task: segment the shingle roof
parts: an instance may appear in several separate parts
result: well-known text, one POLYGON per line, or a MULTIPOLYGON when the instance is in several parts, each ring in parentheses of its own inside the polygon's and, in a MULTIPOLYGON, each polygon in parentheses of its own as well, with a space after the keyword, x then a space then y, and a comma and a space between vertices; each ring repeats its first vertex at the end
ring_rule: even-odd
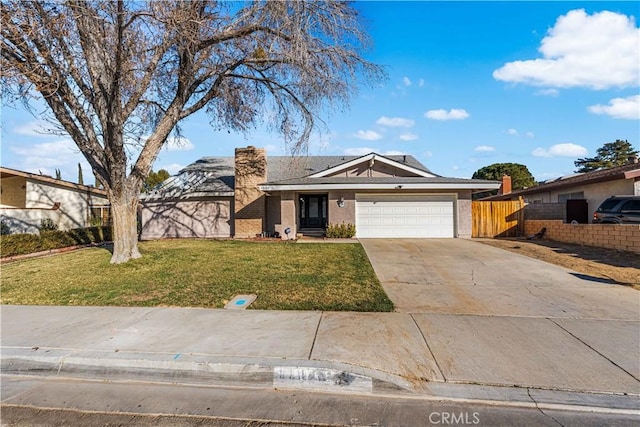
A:
MULTIPOLYGON (((149 192, 141 196, 141 201, 149 201, 171 199, 188 199, 209 196, 233 196, 235 180, 234 163, 234 157, 204 157, 187 166, 176 175, 171 177, 149 192)), ((267 178, 270 184, 282 182, 314 183, 329 182, 333 183, 352 182, 366 182, 361 178, 323 178, 305 178, 310 175, 356 159, 363 156, 302 156, 298 157, 284 156, 267 156, 267 178)), ((414 157, 410 155, 389 155, 384 157, 429 173, 434 174, 414 157)), ((402 178, 402 180, 432 180, 428 182, 445 182, 449 183, 469 180, 461 180, 454 178, 402 178)), ((386 178, 369 178, 367 182, 374 182, 386 183, 386 178)), ((393 182, 398 182, 398 179, 388 178, 393 182)))
POLYGON ((490 180, 469 179, 444 177, 347 177, 342 176, 338 177, 333 177, 311 178, 304 177, 278 181, 269 181, 266 185, 283 185, 328 184, 397 184, 401 183, 412 184, 477 184, 479 188, 485 188, 486 185, 493 186, 499 182, 490 180))
POLYGON ((234 159, 230 157, 205 157, 187 166, 176 175, 172 176, 147 193, 140 196, 141 201, 149 201, 171 199, 188 199, 213 196, 233 196, 235 179, 234 174, 234 159))
POLYGON ((640 170, 640 164, 636 163, 632 163, 622 166, 583 173, 562 177, 525 189, 517 190, 504 195, 490 196, 482 200, 504 200, 519 196, 522 196, 560 189, 577 185, 581 185, 620 179, 625 179, 625 173, 632 171, 640 170))

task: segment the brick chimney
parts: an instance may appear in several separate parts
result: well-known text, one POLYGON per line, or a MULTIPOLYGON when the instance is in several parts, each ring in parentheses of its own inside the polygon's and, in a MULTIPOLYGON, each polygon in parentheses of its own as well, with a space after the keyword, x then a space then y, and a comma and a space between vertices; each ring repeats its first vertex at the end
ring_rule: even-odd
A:
POLYGON ((266 205, 265 194, 257 188, 257 185, 267 181, 266 150, 250 146, 245 148, 236 148, 235 153, 235 201, 234 205, 235 219, 235 237, 243 238, 254 237, 264 231, 266 211, 266 205))
POLYGON ((508 175, 503 175, 502 179, 502 183, 498 191, 498 195, 503 195, 510 194, 512 191, 512 181, 510 176, 508 175))

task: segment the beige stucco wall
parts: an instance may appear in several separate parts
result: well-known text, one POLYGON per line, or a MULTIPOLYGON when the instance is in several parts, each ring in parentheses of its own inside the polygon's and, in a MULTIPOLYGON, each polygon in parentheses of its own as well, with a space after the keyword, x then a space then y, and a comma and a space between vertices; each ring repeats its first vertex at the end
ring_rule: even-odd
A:
POLYGON ((43 219, 49 219, 55 223, 60 230, 85 227, 89 225, 89 211, 90 205, 109 205, 107 196, 97 195, 84 190, 78 190, 64 186, 29 179, 22 177, 9 177, 2 179, 2 204, 15 207, 10 209, 4 207, 0 212, 2 218, 9 227, 12 233, 37 233, 43 219), (59 204, 58 208, 54 209, 55 204, 59 204))
POLYGON ((280 194, 281 202, 280 206, 281 212, 281 223, 275 225, 275 231, 279 232, 283 240, 288 238, 294 239, 297 233, 297 229, 296 225, 297 221, 297 214, 296 193, 291 191, 285 191, 280 194), (290 228, 291 232, 287 235, 284 230, 290 228))
POLYGON ((456 214, 456 237, 463 238, 471 238, 472 234, 472 193, 469 189, 468 191, 462 191, 458 192, 457 199, 455 202, 456 206, 454 210, 456 214))
POLYGON ((563 189, 541 193, 537 193, 526 197, 525 200, 530 203, 536 200, 542 200, 542 203, 558 203, 560 195, 570 193, 584 192, 584 196, 588 204, 590 222, 594 212, 602 202, 609 197, 615 195, 627 195, 640 194, 640 188, 635 189, 634 181, 630 179, 621 179, 619 180, 611 181, 571 187, 563 189))
POLYGON ((268 233, 272 233, 276 231, 276 225, 281 224, 281 198, 279 194, 277 195, 271 195, 266 198, 266 230, 268 233))
POLYGON ((233 226, 231 218, 232 206, 232 201, 230 197, 193 201, 165 201, 157 203, 143 203, 141 213, 141 220, 142 224, 141 239, 146 240, 168 238, 227 238, 233 236, 233 226))
POLYGON ((89 225, 89 205, 104 205, 108 204, 107 196, 100 196, 84 191, 71 189, 66 187, 37 181, 33 181, 28 179, 26 185, 26 208, 51 208, 56 202, 60 204, 60 215, 58 223, 59 229, 65 229, 85 227, 89 225))
POLYGON ((2 178, 0 181, 0 204, 18 208, 25 208, 26 196, 26 178, 24 177, 13 176, 13 177, 2 178))
POLYGON ((351 191, 330 191, 328 194, 328 224, 339 224, 344 222, 346 224, 355 224, 355 192, 351 191), (344 207, 339 207, 338 202, 342 197, 344 201, 344 207))
POLYGON ((9 229, 9 234, 21 234, 25 233, 34 234, 39 234, 40 227, 43 219, 49 219, 59 226, 59 229, 65 229, 59 225, 64 223, 64 218, 60 210, 44 209, 35 208, 31 209, 26 209, 14 208, 10 209, 0 208, 0 217, 4 223, 9 229))

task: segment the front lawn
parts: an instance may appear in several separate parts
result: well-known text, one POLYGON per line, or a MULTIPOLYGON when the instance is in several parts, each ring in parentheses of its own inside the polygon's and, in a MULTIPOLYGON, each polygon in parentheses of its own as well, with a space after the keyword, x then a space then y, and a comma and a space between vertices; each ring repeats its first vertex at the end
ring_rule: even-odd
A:
POLYGON ((236 294, 256 293, 259 297, 250 307, 258 309, 363 311, 393 311, 393 305, 384 292, 360 244, 308 244, 197 240, 169 240, 140 243, 143 258, 120 265, 109 265, 111 253, 105 248, 86 249, 70 253, 10 263, 2 265, 2 285, 0 301, 4 304, 51 305, 171 306, 220 308, 236 294))

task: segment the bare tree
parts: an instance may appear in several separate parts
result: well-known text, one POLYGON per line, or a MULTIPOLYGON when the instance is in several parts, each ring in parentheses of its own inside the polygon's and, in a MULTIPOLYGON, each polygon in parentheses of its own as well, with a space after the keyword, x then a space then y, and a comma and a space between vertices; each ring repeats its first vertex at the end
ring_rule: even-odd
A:
POLYGON ((282 133, 289 147, 299 148, 303 146, 321 114, 336 106, 345 106, 355 93, 358 82, 375 83, 385 76, 382 69, 362 57, 369 41, 357 11, 346 2, 330 1, 284 1, 218 2, 205 0, 121 1, 25 1, 3 0, 1 8, 1 58, 3 99, 29 101, 36 93, 44 100, 60 130, 71 136, 90 165, 97 180, 105 187, 111 203, 114 229, 114 250, 111 263, 121 263, 140 256, 137 245, 136 218, 137 199, 141 188, 162 146, 181 120, 202 109, 209 113, 214 127, 246 132, 258 123, 264 123, 282 133))

